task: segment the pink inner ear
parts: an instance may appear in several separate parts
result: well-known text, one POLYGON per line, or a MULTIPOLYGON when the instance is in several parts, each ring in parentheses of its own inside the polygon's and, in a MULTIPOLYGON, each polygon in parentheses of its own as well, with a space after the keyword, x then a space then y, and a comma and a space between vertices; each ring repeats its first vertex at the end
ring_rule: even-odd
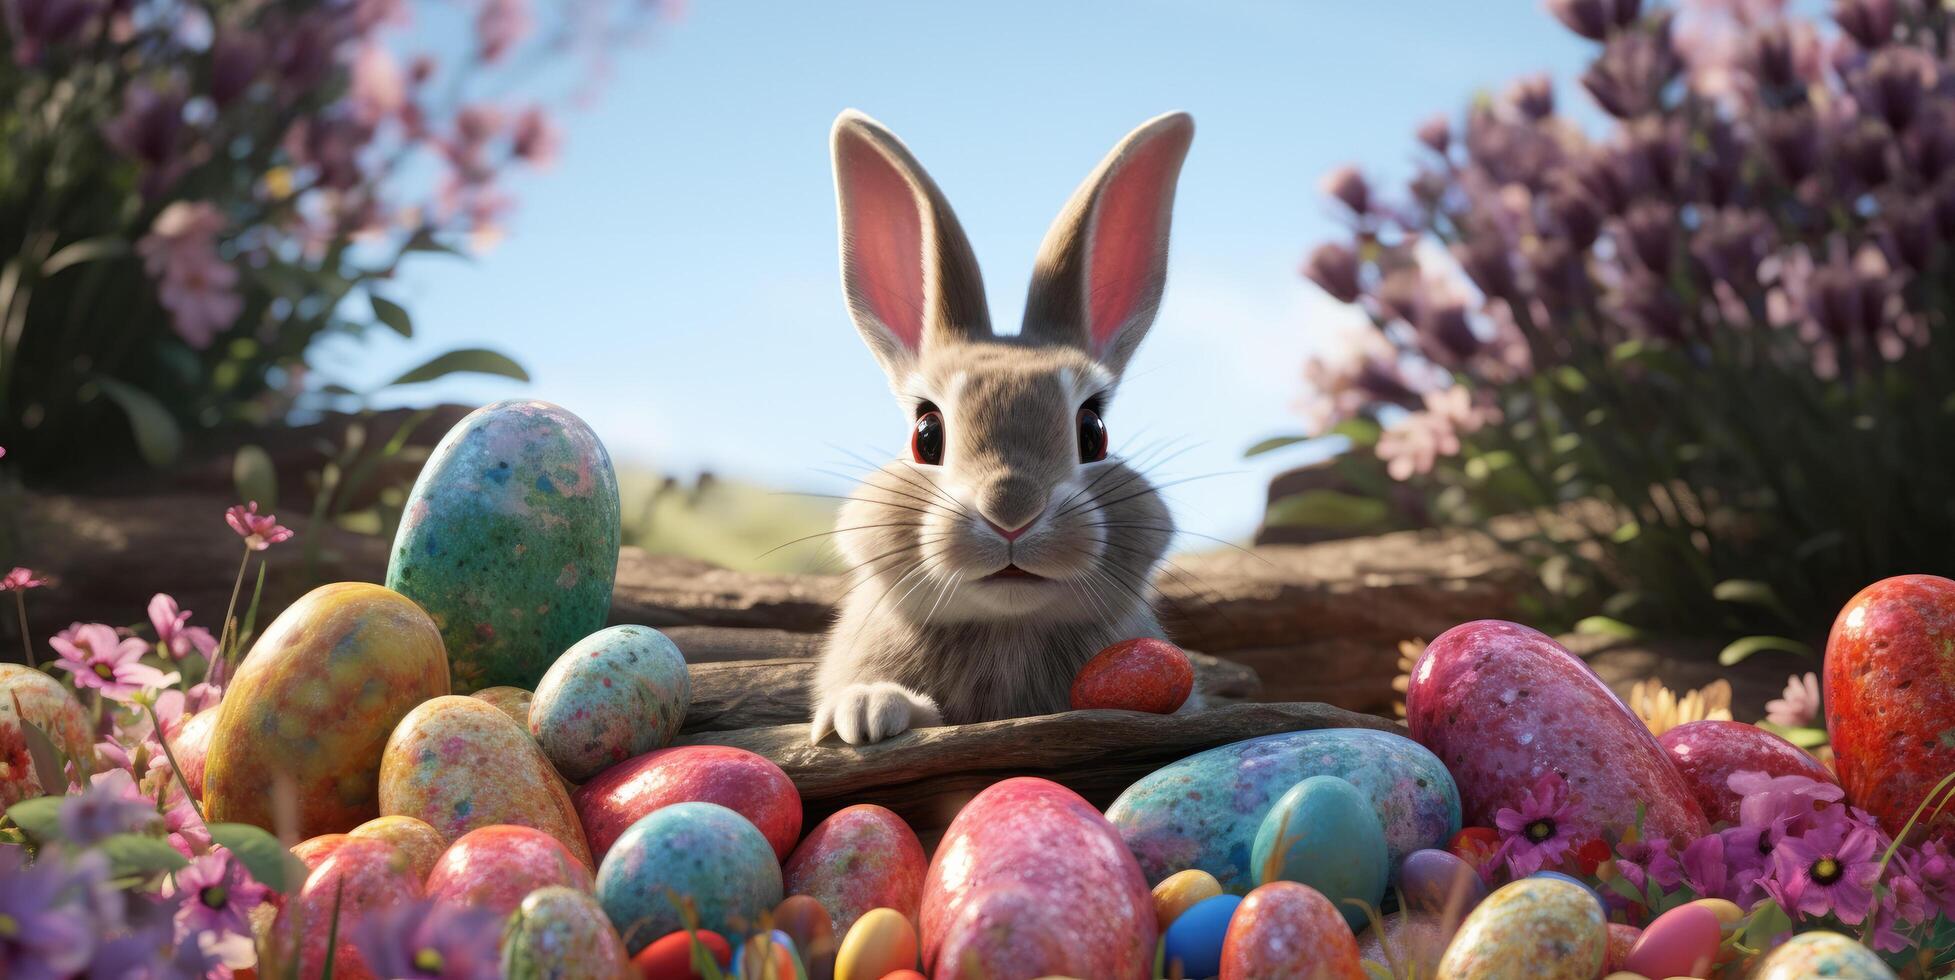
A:
POLYGON ((849 240, 847 258, 850 287, 902 345, 914 352, 920 347, 924 302, 921 217, 913 189, 896 168, 879 152, 858 138, 847 143, 841 157, 841 173, 847 191, 849 240))
POLYGON ((1175 158, 1172 140, 1156 139, 1137 149, 1103 187, 1096 205, 1090 241, 1088 324, 1094 355, 1103 354, 1121 328, 1139 311, 1163 251, 1163 195, 1175 158))

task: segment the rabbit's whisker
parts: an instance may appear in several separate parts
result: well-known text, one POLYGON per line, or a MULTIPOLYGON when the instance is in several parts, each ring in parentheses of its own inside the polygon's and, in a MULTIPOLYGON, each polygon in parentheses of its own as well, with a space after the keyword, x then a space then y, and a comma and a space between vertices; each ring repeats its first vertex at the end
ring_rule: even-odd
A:
POLYGON ((1103 502, 1087 509, 1085 513, 1090 514, 1127 501, 1152 494, 1158 494, 1166 489, 1200 480, 1223 476, 1236 475, 1245 471, 1237 470, 1230 470, 1197 475, 1170 481, 1103 502))
POLYGON ((780 491, 773 495, 786 495, 859 502, 899 509, 907 510, 927 515, 932 512, 926 508, 912 506, 885 500, 847 495, 828 494, 797 491, 780 491))
POLYGON ((761 553, 756 559, 766 557, 785 548, 804 542, 847 532, 881 528, 902 527, 922 527, 927 525, 920 522, 890 522, 837 528, 798 537, 761 553))
POLYGON ((1174 535, 1184 535, 1202 539, 1220 544, 1253 558, 1267 565, 1274 566, 1267 558, 1235 542, 1208 534, 1181 529, 1172 526, 1110 520, 1099 522, 1088 522, 1083 526, 1109 528, 1120 528, 1150 530, 1164 532, 1174 535))
MULTIPOLYGON (((1121 458, 1116 461, 1119 465, 1110 467, 1093 481, 1069 497, 1066 506, 1054 514, 1055 518, 1064 516, 1090 503, 1097 498, 1089 497, 1074 504, 1077 498, 1093 489, 1108 475, 1115 473, 1124 473, 1124 479, 1106 488, 1102 493, 1111 494, 1148 478, 1162 467, 1196 447, 1190 445, 1176 449, 1162 458, 1154 449, 1146 452, 1160 458, 1121 458)), ((1172 447, 1175 443, 1166 443, 1166 447, 1172 447)))

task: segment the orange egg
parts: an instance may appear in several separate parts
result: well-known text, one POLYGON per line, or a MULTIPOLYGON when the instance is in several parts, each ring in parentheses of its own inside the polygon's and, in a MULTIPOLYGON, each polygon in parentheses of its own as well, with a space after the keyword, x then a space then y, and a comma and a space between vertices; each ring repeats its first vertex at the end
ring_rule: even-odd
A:
POLYGON ((1187 869, 1171 875, 1153 887, 1152 891, 1154 908, 1159 927, 1164 932, 1173 921, 1189 908, 1204 900, 1221 894, 1222 890, 1218 880, 1208 872, 1198 869, 1187 869))
POLYGON ((919 941, 916 932, 907 917, 893 909, 879 908, 864 914, 850 929, 839 947, 835 965, 835 980, 876 980, 899 970, 914 968, 917 964, 919 941))

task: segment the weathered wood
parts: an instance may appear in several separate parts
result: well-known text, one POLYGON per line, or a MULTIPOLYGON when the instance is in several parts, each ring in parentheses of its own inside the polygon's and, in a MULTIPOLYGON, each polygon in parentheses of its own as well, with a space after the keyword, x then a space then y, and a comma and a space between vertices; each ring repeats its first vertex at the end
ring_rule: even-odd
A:
POLYGON ((819 655, 821 634, 762 628, 740 628, 716 626, 667 626, 660 629, 679 647, 688 664, 698 664, 748 660, 813 658, 819 655))

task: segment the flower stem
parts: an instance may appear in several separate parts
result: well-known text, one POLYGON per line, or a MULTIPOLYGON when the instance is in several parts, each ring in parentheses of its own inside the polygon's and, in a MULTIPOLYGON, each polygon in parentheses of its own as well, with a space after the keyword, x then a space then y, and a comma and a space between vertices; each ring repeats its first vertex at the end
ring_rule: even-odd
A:
POLYGON ((170 746, 159 717, 153 704, 145 701, 143 705, 151 720, 159 743, 170 766, 185 794, 186 799, 191 805, 201 822, 205 819, 200 803, 188 784, 170 746))
MULTIPOLYGON (((246 544, 236 577, 224 620, 217 656, 225 658, 228 667, 234 667, 231 656, 236 631, 235 610, 242 584, 252 553, 251 547, 246 544)), ((224 676, 229 677, 229 669, 224 676)))
POLYGON ((27 665, 31 667, 38 668, 29 635, 29 630, 25 607, 24 590, 15 590, 15 595, 21 638, 27 665))

